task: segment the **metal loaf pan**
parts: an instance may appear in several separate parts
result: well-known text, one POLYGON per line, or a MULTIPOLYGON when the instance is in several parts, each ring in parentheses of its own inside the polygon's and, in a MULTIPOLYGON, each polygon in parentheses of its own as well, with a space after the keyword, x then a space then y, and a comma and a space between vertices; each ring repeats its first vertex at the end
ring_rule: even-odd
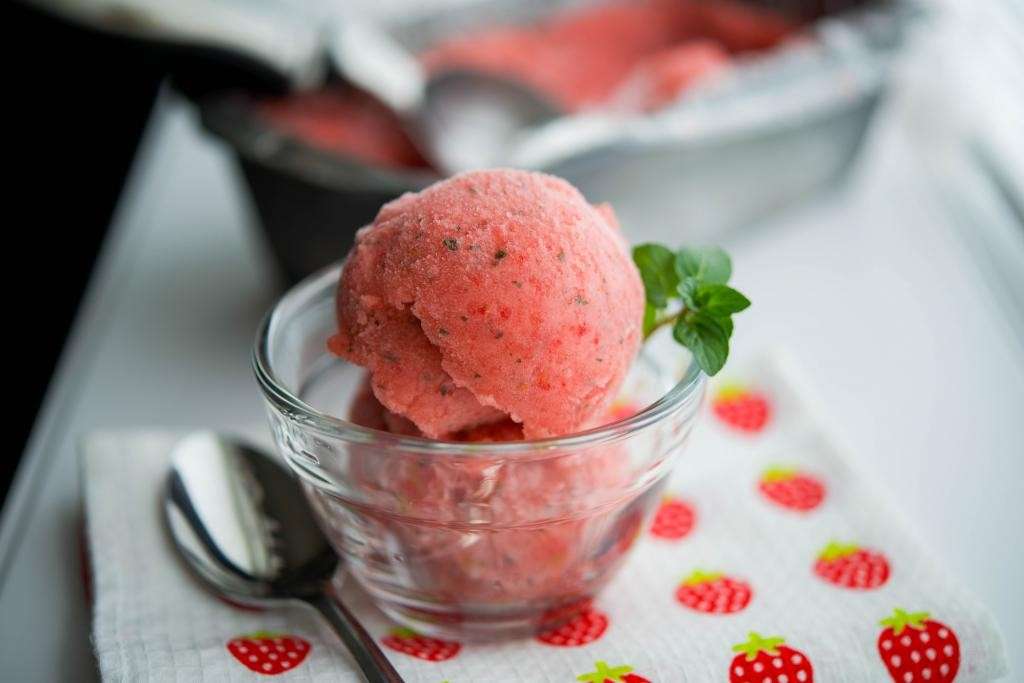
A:
MULTIPOLYGON (((679 102, 654 114, 621 118, 592 113, 565 117, 529 133, 510 163, 558 174, 578 186, 591 202, 611 201, 630 240, 656 239, 670 243, 720 241, 730 233, 839 181, 853 160, 884 90, 888 66, 919 11, 901 2, 880 2, 820 18, 811 27, 813 38, 737 64, 726 76, 687 92, 679 102)), ((203 124, 234 149, 259 214, 260 226, 287 279, 294 281, 337 259, 349 250, 356 230, 371 221, 382 203, 438 179, 430 171, 381 169, 311 147, 270 128, 257 116, 246 94, 224 92, 201 102, 203 124)), ((389 28, 399 41, 416 50, 447 34, 489 24, 531 20, 554 5, 532 1, 527 3, 487 2, 398 23, 389 28)), ((823 9, 821 1, 807 4, 807 12, 816 15, 823 9)))

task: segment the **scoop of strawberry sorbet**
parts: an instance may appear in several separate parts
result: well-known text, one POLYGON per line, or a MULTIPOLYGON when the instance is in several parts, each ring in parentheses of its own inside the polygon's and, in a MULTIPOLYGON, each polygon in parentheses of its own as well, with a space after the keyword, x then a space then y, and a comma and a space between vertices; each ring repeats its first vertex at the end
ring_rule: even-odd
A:
POLYGON ((562 435, 593 425, 614 398, 639 347, 644 296, 642 284, 609 205, 592 206, 569 183, 550 175, 516 170, 491 170, 465 173, 440 182, 420 192, 407 194, 383 207, 372 225, 361 230, 343 269, 337 296, 338 333, 328 343, 334 353, 369 370, 373 393, 385 408, 407 419, 429 438, 447 438, 460 431, 510 420, 521 424, 525 439, 562 435))

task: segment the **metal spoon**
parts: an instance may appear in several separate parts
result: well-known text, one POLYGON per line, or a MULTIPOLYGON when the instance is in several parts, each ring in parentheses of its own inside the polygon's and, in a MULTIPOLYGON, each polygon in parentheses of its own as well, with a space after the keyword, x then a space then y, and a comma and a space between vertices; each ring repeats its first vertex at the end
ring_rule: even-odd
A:
POLYGON ((379 27, 370 22, 348 21, 336 30, 328 46, 332 62, 341 75, 376 97, 400 116, 411 139, 437 169, 447 174, 507 163, 521 132, 562 115, 557 107, 534 90, 513 80, 468 69, 446 70, 434 76, 427 75, 416 57, 379 27))
POLYGON ((341 603, 328 596, 328 584, 340 561, 317 526, 297 480, 274 458, 245 444, 211 432, 199 432, 186 437, 175 447, 164 502, 165 518, 174 542, 191 569, 213 590, 229 600, 246 605, 269 607, 288 601, 302 601, 316 608, 335 630, 370 683, 401 683, 402 679, 367 632, 341 603))
POLYGON ((467 69, 444 71, 430 78, 426 86, 424 98, 413 121, 406 126, 418 131, 418 136, 429 149, 429 158, 442 170, 456 172, 507 165, 525 132, 558 117, 560 112, 534 90, 515 81, 467 69))

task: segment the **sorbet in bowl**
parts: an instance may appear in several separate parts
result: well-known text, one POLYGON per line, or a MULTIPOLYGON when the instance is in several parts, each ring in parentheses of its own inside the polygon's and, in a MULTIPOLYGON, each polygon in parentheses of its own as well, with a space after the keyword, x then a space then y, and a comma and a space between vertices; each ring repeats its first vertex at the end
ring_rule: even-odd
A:
POLYGON ((336 266, 297 285, 271 312, 261 329, 253 360, 279 450, 303 480, 318 517, 351 574, 385 612, 404 625, 429 634, 464 640, 528 634, 574 616, 571 607, 595 595, 614 574, 658 500, 661 485, 687 440, 703 397, 704 375, 692 363, 680 376, 644 350, 630 369, 617 402, 640 407, 639 412, 623 420, 566 436, 533 440, 504 441, 501 432, 508 424, 493 425, 498 441, 471 441, 489 436, 483 427, 464 441, 438 440, 392 433, 383 421, 384 409, 366 389, 366 371, 329 353, 324 341, 336 331, 335 294, 341 267, 336 266))
POLYGON ((423 632, 462 638, 483 638, 530 632, 573 616, 573 606, 585 605, 612 575, 631 546, 693 424, 701 400, 704 376, 695 363, 677 372, 679 352, 658 355, 641 346, 648 296, 610 206, 592 205, 565 180, 515 169, 463 173, 384 205, 373 223, 361 230, 345 262, 297 286, 273 309, 260 334, 254 360, 278 446, 304 483, 318 518, 355 578, 396 619, 423 632))

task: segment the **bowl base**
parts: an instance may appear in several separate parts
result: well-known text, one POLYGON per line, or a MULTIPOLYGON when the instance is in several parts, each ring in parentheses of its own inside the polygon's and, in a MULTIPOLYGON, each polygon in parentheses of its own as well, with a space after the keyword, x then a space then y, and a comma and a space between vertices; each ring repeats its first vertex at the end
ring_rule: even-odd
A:
POLYGON ((403 604, 375 594, 374 601, 377 607, 398 625, 411 629, 419 634, 452 641, 482 643, 534 637, 557 628, 591 609, 592 597, 580 597, 554 609, 511 609, 507 611, 445 612, 403 604))

